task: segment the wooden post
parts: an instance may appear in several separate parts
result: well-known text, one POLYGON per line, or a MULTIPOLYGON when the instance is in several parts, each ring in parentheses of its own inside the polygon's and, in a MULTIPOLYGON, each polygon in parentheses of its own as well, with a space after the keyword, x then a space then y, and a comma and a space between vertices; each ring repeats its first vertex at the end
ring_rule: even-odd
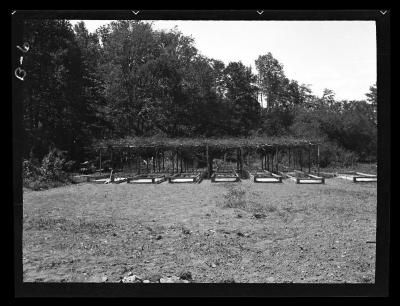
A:
POLYGON ((114 168, 113 161, 113 150, 111 147, 110 151, 111 150, 110 162, 112 170, 114 168))
POLYGON ((262 153, 261 155, 261 168, 263 171, 265 167, 264 163, 264 159, 265 157, 262 153))
MULTIPOLYGON (((180 155, 180 173, 184 172, 183 171, 183 163, 182 154, 181 154, 180 155)), ((180 150, 180 154, 181 152, 180 150)))
POLYGON ((317 161, 318 173, 318 177, 320 174, 320 156, 319 145, 317 145, 317 161))
POLYGON ((212 157, 210 153, 209 160, 208 168, 209 176, 211 179, 211 177, 213 170, 213 155, 212 157))
POLYGON ((267 158, 267 154, 264 153, 264 157, 263 155, 264 159, 264 170, 268 169, 267 168, 266 166, 267 158))
POLYGON ((299 155, 300 169, 302 172, 302 148, 300 148, 299 155))
POLYGON ((206 148, 206 160, 208 171, 208 178, 210 178, 211 174, 209 166, 209 148, 207 143, 206 148))
POLYGON ((162 154, 162 165, 163 173, 165 170, 164 164, 165 158, 165 151, 163 151, 162 154))
POLYGON ((159 155, 161 155, 159 151, 158 150, 157 155, 158 167, 158 171, 161 172, 161 156, 159 155))
POLYGON ((99 152, 99 164, 100 170, 99 168, 100 172, 100 175, 102 175, 102 153, 101 155, 102 151, 100 147, 99 152))
POLYGON ((269 153, 266 154, 267 160, 267 165, 268 167, 267 169, 269 172, 270 168, 270 160, 269 153))
POLYGON ((310 174, 311 170, 311 144, 309 144, 308 155, 308 169, 309 167, 308 171, 310 174))
POLYGON ((277 145, 276 150, 276 173, 278 173, 279 169, 279 155, 278 157, 279 150, 277 145))
POLYGON ((239 148, 237 148, 236 151, 236 162, 237 166, 236 164, 236 170, 239 171, 239 156, 240 152, 239 154, 239 148))
POLYGON ((156 170, 155 161, 155 154, 154 156, 153 154, 152 159, 153 172, 154 174, 156 170))
POLYGON ((290 170, 291 157, 290 152, 290 146, 288 149, 288 166, 290 170))
POLYGON ((243 150, 244 149, 240 148, 240 176, 242 176, 243 170, 243 150))
POLYGON ((178 174, 179 171, 179 167, 178 169, 179 165, 179 153, 177 148, 176 151, 176 171, 178 174))
POLYGON ((274 155, 272 152, 271 161, 271 172, 273 172, 274 166, 274 155))

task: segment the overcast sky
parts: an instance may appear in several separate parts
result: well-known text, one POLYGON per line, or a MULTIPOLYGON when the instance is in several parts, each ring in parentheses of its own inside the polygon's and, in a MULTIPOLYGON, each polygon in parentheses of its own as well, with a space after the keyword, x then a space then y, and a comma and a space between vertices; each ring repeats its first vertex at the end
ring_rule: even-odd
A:
MULTIPOLYGON (((252 66, 254 74, 256 72, 254 63, 258 56, 271 52, 276 59, 284 66, 285 73, 288 78, 296 80, 301 84, 310 84, 314 94, 320 96, 324 88, 332 89, 336 94, 337 99, 357 100, 365 99, 365 94, 376 81, 376 41, 375 22, 371 21, 186 21, 170 20, 168 21, 153 21, 154 29, 171 29, 176 26, 185 35, 192 36, 200 53, 208 57, 221 60, 227 64, 231 61, 240 61, 248 66, 252 66)), ((108 20, 84 20, 89 31, 94 32, 99 26, 112 22, 108 20)), ((79 20, 70 20, 74 24, 79 20)))

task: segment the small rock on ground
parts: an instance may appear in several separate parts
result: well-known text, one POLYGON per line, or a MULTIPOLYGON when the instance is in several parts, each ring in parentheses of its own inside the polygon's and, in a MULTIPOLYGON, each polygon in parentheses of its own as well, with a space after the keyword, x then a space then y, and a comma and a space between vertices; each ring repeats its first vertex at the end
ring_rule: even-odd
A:
POLYGON ((128 273, 128 276, 123 277, 121 281, 121 282, 126 283, 138 283, 143 281, 137 276, 135 275, 129 275, 128 273))
POLYGON ((180 281, 179 277, 175 276, 170 276, 172 277, 164 277, 160 279, 160 283, 175 283, 180 281))
POLYGON ((179 275, 179 278, 182 280, 192 280, 192 275, 190 271, 183 271, 185 272, 181 272, 179 275))

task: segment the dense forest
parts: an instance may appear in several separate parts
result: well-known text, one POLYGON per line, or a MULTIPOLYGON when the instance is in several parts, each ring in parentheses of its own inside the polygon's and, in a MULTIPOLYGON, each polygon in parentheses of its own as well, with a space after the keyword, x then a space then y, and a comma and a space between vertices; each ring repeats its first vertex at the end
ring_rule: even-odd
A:
POLYGON ((77 163, 84 161, 90 144, 100 139, 119 138, 129 136, 210 137, 265 135, 270 136, 296 136, 322 139, 323 144, 321 148, 322 166, 338 161, 354 160, 363 161, 376 161, 377 137, 377 88, 372 84, 363 101, 338 101, 333 91, 326 89, 321 97, 314 95, 308 86, 286 77, 283 67, 275 57, 267 51, 254 60, 257 72, 239 62, 224 63, 201 55, 195 47, 193 39, 184 35, 177 30, 159 31, 153 29, 151 23, 136 21, 117 21, 97 29, 96 33, 89 33, 82 21, 74 26, 67 20, 27 20, 24 25, 24 39, 31 47, 24 57, 24 69, 28 72, 23 89, 24 158, 42 160, 50 150, 56 148, 66 152, 68 159, 77 163), (261 107, 259 100, 260 94, 267 101, 266 107, 261 107))

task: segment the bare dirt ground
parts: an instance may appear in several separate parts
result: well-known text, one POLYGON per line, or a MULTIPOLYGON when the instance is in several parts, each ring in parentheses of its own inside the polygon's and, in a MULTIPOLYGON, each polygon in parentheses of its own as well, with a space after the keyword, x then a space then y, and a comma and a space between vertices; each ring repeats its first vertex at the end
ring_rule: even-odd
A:
POLYGON ((23 234, 23 265, 24 281, 61 282, 99 282, 107 278, 107 282, 117 282, 130 272, 146 280, 157 275, 163 276, 178 275, 183 272, 190 272, 194 282, 266 282, 283 283, 287 282, 324 283, 374 283, 375 265, 375 248, 377 189, 376 183, 354 183, 338 178, 326 179, 326 185, 299 185, 287 180, 280 184, 265 184, 244 180, 238 183, 211 183, 208 179, 198 184, 176 184, 142 185, 136 184, 102 185, 86 183, 61 187, 43 191, 24 191, 23 234))

